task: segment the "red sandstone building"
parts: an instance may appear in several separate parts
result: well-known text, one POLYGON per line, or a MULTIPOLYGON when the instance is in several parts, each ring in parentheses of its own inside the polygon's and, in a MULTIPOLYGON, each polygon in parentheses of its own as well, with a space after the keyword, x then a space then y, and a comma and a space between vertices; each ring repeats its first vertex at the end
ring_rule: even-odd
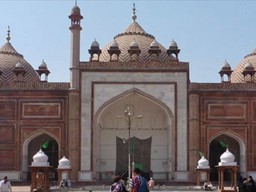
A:
POLYGON ((135 7, 133 11, 132 23, 124 32, 117 35, 105 48, 101 49, 98 42, 94 41, 89 49, 90 61, 80 61, 80 37, 82 16, 79 7, 75 5, 69 17, 71 21, 71 50, 70 83, 51 83, 46 80, 50 72, 44 62, 35 70, 11 44, 11 39, 8 31, 7 41, 0 50, 0 137, 0 176, 8 175, 12 180, 30 180, 30 172, 29 167, 35 154, 41 147, 48 156, 50 165, 53 166, 51 177, 56 180, 58 161, 64 155, 70 159, 72 168, 71 179, 75 181, 110 180, 114 174, 122 174, 127 176, 128 150, 127 141, 134 150, 130 155, 131 160, 136 166, 140 166, 147 176, 152 175, 156 180, 175 181, 195 181, 196 168, 199 157, 198 152, 201 151, 209 161, 211 168, 211 180, 217 180, 217 172, 215 168, 224 149, 220 146, 220 141, 225 142, 233 154, 240 167, 240 174, 244 176, 256 174, 255 134, 256 124, 256 91, 255 78, 256 52, 251 53, 232 71, 227 62, 219 72, 222 79, 220 83, 194 83, 189 81, 189 63, 181 62, 178 57, 180 50, 174 40, 167 49, 159 44, 154 36, 144 31, 136 20, 135 7), (128 110, 127 105, 132 106, 128 110))

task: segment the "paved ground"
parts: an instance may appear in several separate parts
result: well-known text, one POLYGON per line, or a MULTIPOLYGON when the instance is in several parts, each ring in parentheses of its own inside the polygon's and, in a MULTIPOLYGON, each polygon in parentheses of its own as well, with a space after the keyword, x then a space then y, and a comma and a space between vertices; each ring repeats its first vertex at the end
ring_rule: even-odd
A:
MULTIPOLYGON (((203 190, 199 187, 191 186, 167 186, 161 185, 163 186, 156 186, 155 189, 150 191, 151 192, 156 192, 160 191, 165 192, 189 192, 194 191, 201 192, 205 191, 203 190)), ((88 191, 97 192, 109 192, 109 190, 110 186, 100 185, 102 186, 90 186, 86 185, 84 186, 76 186, 72 188, 71 188, 67 191, 74 192, 90 192, 88 191)), ((16 184, 12 186, 12 192, 29 192, 30 190, 30 186, 28 185, 24 186, 16 184)), ((58 187, 56 187, 52 186, 50 191, 56 192, 61 191, 58 187)), ((213 191, 217 191, 215 188, 213 191)))

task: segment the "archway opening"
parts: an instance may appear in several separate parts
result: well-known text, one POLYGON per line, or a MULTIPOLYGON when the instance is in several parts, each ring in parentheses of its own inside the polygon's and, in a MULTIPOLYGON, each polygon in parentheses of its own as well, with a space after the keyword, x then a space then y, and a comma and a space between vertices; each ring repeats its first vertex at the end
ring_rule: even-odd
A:
MULTIPOLYGON (((28 166, 31 166, 32 160, 33 162, 33 157, 39 150, 40 148, 48 157, 48 161, 50 165, 52 167, 49 178, 54 181, 57 181, 57 173, 58 161, 59 153, 58 148, 59 150, 58 144, 56 140, 50 136, 46 134, 41 134, 43 135, 40 135, 31 140, 28 145, 28 166)), ((28 170, 28 174, 27 176, 28 180, 31 180, 31 173, 29 169, 28 170)))
POLYGON ((128 140, 124 140, 124 138, 121 138, 117 137, 116 140, 116 151, 117 149, 116 155, 117 159, 116 160, 116 175, 120 175, 125 180, 128 176, 128 156, 129 146, 130 144, 130 149, 131 167, 134 168, 136 167, 141 169, 141 175, 145 177, 149 180, 149 179, 151 175, 150 163, 151 153, 151 149, 152 137, 150 137, 146 139, 142 139, 134 137, 133 137, 128 140))
MULTIPOLYGON (((240 162, 240 150, 239 143, 233 138, 227 135, 223 134, 214 139, 210 144, 210 149, 209 162, 211 169, 210 175, 210 179, 213 181, 218 181, 218 172, 215 166, 220 162, 220 156, 225 152, 227 147, 228 147, 229 151, 235 156, 235 160, 239 166, 240 162)), ((230 173, 224 173, 224 180, 230 181, 230 173)))
POLYGON ((157 101, 139 93, 134 91, 117 98, 101 109, 98 114, 97 123, 97 129, 94 129, 93 135, 94 137, 94 170, 96 171, 98 179, 103 180, 111 179, 111 174, 119 174, 125 179, 127 179, 128 171, 128 155, 129 146, 126 145, 130 143, 131 153, 131 161, 133 165, 141 168, 144 173, 147 177, 153 176, 155 179, 164 180, 168 180, 170 173, 174 174, 175 156, 174 148, 175 143, 173 127, 173 123, 170 117, 170 113, 164 105, 157 101), (125 107, 128 104, 134 106, 134 117, 139 116, 143 118, 133 118, 130 125, 130 138, 129 136, 127 115, 125 117, 125 107))

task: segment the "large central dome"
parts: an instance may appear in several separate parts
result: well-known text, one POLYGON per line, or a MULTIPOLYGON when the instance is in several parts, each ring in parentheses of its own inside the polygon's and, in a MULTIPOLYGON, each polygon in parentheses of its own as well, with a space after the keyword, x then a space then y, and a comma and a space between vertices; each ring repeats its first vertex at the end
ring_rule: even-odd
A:
POLYGON ((136 20, 135 10, 133 16, 133 21, 123 33, 119 34, 114 37, 114 41, 110 43, 102 50, 102 55, 101 53, 99 61, 105 62, 110 61, 110 56, 108 52, 109 48, 114 45, 118 46, 120 50, 119 61, 124 62, 130 61, 130 57, 131 57, 128 51, 132 45, 134 45, 138 46, 141 52, 140 52, 138 60, 143 62, 147 62, 150 61, 149 53, 148 52, 151 46, 157 46, 161 51, 158 58, 160 62, 166 62, 174 59, 175 58, 171 56, 171 57, 167 54, 167 50, 160 44, 156 41, 154 36, 145 32, 145 31, 139 24, 136 20))

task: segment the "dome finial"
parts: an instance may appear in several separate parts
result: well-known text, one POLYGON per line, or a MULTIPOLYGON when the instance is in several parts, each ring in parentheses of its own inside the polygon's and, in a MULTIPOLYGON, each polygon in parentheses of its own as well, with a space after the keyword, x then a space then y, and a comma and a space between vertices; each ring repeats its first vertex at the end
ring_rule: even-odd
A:
POLYGON ((75 6, 77 6, 77 0, 75 0, 75 6))
POLYGON ((132 18, 135 23, 137 17, 136 14, 136 10, 135 3, 133 3, 133 13, 132 18))
POLYGON ((8 25, 7 35, 7 39, 6 37, 7 41, 8 42, 9 42, 11 38, 10 35, 10 27, 8 25))

